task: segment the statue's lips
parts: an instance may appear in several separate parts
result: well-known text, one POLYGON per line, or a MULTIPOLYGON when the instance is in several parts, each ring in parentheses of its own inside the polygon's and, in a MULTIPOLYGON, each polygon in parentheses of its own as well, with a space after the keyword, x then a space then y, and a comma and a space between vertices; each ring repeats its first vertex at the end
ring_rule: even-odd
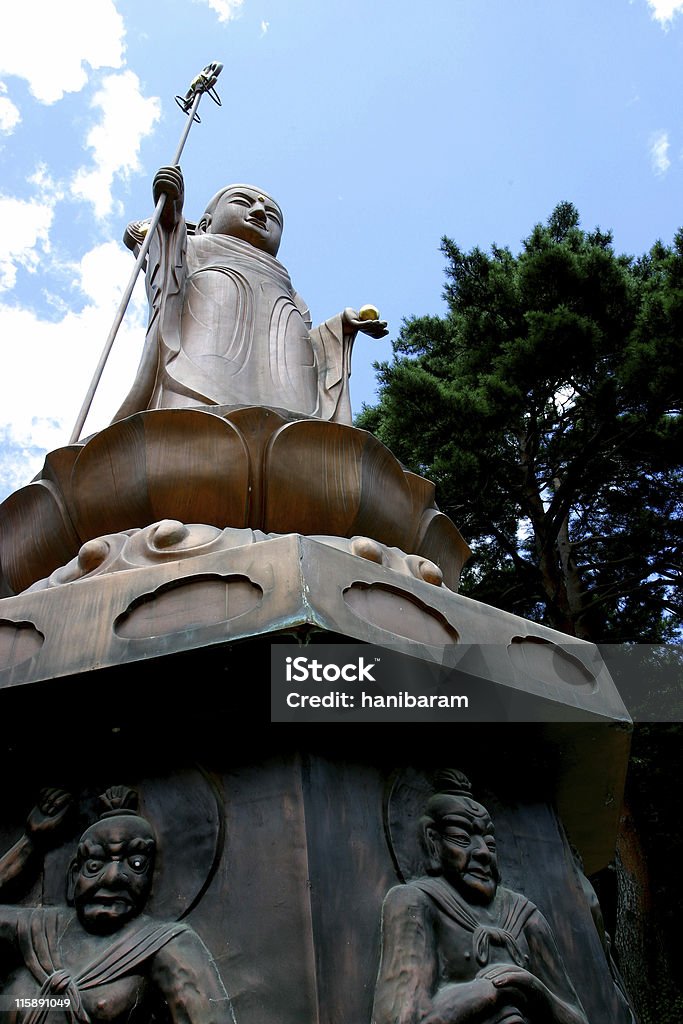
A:
POLYGON ((466 874, 479 880, 486 881, 492 880, 492 873, 490 870, 483 868, 472 868, 468 867, 466 874))
POLYGON ((110 907, 119 904, 129 907, 133 907, 133 902, 129 896, 123 893, 95 893, 88 902, 92 905, 110 907))
POLYGON ((263 229, 267 229, 267 222, 259 218, 252 216, 250 216, 245 219, 247 224, 255 225, 263 229))

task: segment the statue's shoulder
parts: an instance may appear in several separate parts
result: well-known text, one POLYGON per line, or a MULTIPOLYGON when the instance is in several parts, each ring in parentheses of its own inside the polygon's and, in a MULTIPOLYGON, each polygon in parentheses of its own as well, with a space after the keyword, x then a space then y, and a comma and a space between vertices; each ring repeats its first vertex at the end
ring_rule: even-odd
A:
POLYGON ((175 958, 177 949, 204 948, 204 944, 198 933, 189 923, 182 921, 162 921, 146 916, 140 919, 140 932, 150 944, 151 948, 156 947, 156 955, 163 959, 165 953, 175 958))
POLYGON ((498 909, 498 913, 506 928, 514 933, 519 933, 528 929, 544 931, 549 927, 545 919, 535 903, 523 894, 499 885, 496 894, 495 901, 498 909))
POLYGON ((173 991, 179 983, 184 985, 184 979, 190 976, 198 979, 199 988, 213 991, 217 978, 213 957, 205 943, 192 926, 183 922, 174 922, 167 926, 168 930, 166 938, 159 941, 153 955, 150 959, 150 975, 166 993, 173 991))
POLYGON ((149 221, 141 220, 139 221, 133 221, 127 224, 123 234, 122 240, 125 246, 130 250, 135 253, 143 243, 147 232, 149 221))
POLYGON ((418 906, 428 906, 430 902, 428 891, 428 883, 432 880, 425 876, 425 878, 416 878, 396 885, 389 889, 384 899, 385 906, 393 909, 410 908, 418 906))
POLYGON ((500 899, 505 901, 511 905, 528 907, 537 910, 536 905, 527 897, 523 894, 507 887, 499 883, 497 890, 497 894, 500 899))

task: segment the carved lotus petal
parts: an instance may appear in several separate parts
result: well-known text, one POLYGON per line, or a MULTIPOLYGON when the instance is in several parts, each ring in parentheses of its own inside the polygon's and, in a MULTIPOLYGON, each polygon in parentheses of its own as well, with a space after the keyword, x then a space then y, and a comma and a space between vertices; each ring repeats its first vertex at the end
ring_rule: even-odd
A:
POLYGON ((347 537, 359 534, 372 536, 387 544, 405 548, 412 541, 415 530, 410 489, 401 466, 388 449, 369 433, 348 426, 322 421, 307 420, 287 424, 275 433, 269 443, 266 455, 264 526, 266 532, 325 533, 347 537))
POLYGON ((72 474, 73 515, 78 534, 88 538, 167 519, 223 525, 246 526, 249 489, 249 455, 245 441, 238 429, 221 418, 191 410, 159 410, 132 416, 105 429, 86 444, 75 462, 72 474))
POLYGON ((4 593, 18 593, 80 556, 79 573, 92 571, 114 554, 89 543, 124 531, 139 530, 157 523, 154 546, 171 557, 185 545, 182 523, 205 524, 209 527, 258 530, 271 534, 293 533, 347 537, 363 536, 435 564, 442 572, 445 585, 456 590, 460 571, 470 551, 453 523, 436 508, 432 483, 404 470, 390 451, 367 431, 326 421, 284 416, 274 409, 217 407, 210 411, 195 409, 147 411, 117 422, 81 444, 50 453, 39 479, 14 494, 0 506, 0 543, 4 593))

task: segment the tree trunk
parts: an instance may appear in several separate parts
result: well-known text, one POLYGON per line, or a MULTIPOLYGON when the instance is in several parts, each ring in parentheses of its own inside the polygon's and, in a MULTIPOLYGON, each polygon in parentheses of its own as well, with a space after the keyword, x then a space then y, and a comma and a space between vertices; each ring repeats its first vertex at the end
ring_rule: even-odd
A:
MULTIPOLYGON (((563 573, 568 610, 574 627, 573 632, 577 637, 586 640, 592 640, 591 631, 583 621, 584 611, 583 591, 581 579, 572 554, 572 547, 569 535, 569 527, 568 518, 565 517, 558 532, 557 543, 557 549, 563 573)), ((560 484, 557 480, 556 486, 560 484)))
POLYGON ((628 806, 624 807, 618 840, 616 862, 618 882, 616 925, 614 940, 615 959, 641 1024, 679 1024, 683 1017, 683 995, 672 979, 674 974, 651 894, 650 878, 637 824, 628 806))

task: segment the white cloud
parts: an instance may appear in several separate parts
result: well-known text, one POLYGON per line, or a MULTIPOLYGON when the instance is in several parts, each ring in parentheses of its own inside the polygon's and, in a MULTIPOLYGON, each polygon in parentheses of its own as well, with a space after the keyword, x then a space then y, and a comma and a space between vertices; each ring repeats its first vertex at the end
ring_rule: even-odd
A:
POLYGON ((6 96, 7 88, 3 82, 0 82, 0 133, 8 135, 12 133, 14 129, 21 119, 20 111, 12 101, 6 96))
POLYGON ((35 271, 39 264, 42 255, 49 251, 49 231, 53 216, 52 202, 31 201, 0 195, 0 291, 10 289, 14 286, 18 267, 23 267, 30 272, 35 271))
POLYGON ((111 310, 112 318, 134 266, 133 255, 113 240, 99 245, 86 253, 81 259, 77 281, 77 285, 93 304, 99 308, 111 310))
POLYGON ((648 4, 651 10, 653 18, 666 27, 673 19, 675 15, 683 11, 683 0, 648 0, 648 4))
POLYGON ((651 162, 654 172, 658 175, 664 175, 668 170, 671 164, 668 153, 670 146, 668 134, 666 131, 659 131, 652 137, 650 145, 650 152, 651 162))
POLYGON ((268 32, 270 25, 269 21, 262 20, 260 24, 261 32, 262 37, 268 32))
POLYGON ((63 198, 63 190, 49 175, 44 165, 39 165, 27 181, 36 188, 37 195, 30 200, 0 194, 0 292, 12 288, 16 282, 17 271, 20 266, 32 274, 43 262, 50 251, 50 232, 56 203, 63 198))
POLYGON ((42 201, 53 205, 64 198, 64 194, 62 186, 53 179, 50 174, 46 165, 42 162, 36 168, 33 174, 28 177, 27 181, 31 184, 35 185, 39 192, 42 201))
MULTIPOLYGON (((41 466, 45 453, 67 443, 113 323, 122 293, 129 281, 134 262, 131 253, 110 241, 86 253, 75 269, 74 287, 86 295, 89 300, 80 312, 68 311, 56 323, 43 319, 32 310, 0 303, 0 358, 4 370, 0 378, 0 447, 6 449, 6 458, 0 450, 0 495, 28 482, 41 466), (17 455, 20 463, 12 468, 17 455)), ((84 436, 103 427, 111 420, 134 378, 142 347, 147 306, 143 280, 140 278, 114 344, 84 428, 84 436)))
POLYGON ((121 67, 123 61, 125 26, 112 0, 30 0, 20 0, 3 10, 3 24, 0 36, 0 72, 27 80, 31 92, 40 102, 51 104, 62 98, 65 93, 81 91, 87 81, 86 63, 93 69, 121 67))
POLYGON ((82 168, 77 171, 71 187, 72 196, 92 203, 97 217, 106 217, 112 210, 112 186, 115 176, 126 177, 140 168, 139 153, 142 140, 150 133, 160 117, 160 106, 158 98, 144 98, 140 91, 140 80, 131 70, 119 74, 106 76, 91 103, 92 107, 101 110, 101 120, 89 130, 86 145, 93 150, 94 167, 90 169, 82 168))
POLYGON ((240 15, 243 0, 204 0, 208 5, 217 15, 220 22, 226 22, 234 19, 240 15))
POLYGON ((44 458, 44 451, 39 446, 16 440, 7 426, 0 425, 0 501, 4 500, 7 495, 30 481, 36 474, 42 465, 44 458))

